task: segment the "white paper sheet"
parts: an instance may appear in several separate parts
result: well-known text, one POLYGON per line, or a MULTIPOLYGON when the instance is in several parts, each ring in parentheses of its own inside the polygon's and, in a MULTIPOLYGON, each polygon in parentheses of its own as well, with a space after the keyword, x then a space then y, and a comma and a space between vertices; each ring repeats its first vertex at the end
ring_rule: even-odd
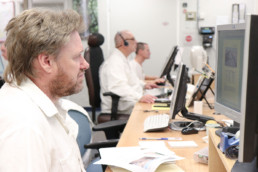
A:
POLYGON ((97 161, 95 164, 102 164, 111 165, 129 170, 129 171, 140 172, 154 172, 160 165, 160 164, 169 162, 173 163, 177 160, 179 160, 184 159, 175 155, 167 156, 161 154, 154 151, 155 150, 147 149, 143 149, 140 147, 116 147, 112 148, 104 148, 100 149, 101 160, 97 161))
POLYGON ((193 147, 198 147, 198 145, 193 141, 172 141, 167 143, 169 144, 169 145, 174 148, 178 148, 193 147))

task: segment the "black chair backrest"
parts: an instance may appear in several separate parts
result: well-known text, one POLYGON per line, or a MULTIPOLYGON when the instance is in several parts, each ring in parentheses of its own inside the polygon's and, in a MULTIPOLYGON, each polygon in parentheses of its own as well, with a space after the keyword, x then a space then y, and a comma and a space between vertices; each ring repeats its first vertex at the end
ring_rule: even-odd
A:
POLYGON ((102 63, 103 63, 104 59, 102 50, 100 46, 101 45, 104 43, 104 38, 101 34, 97 33, 94 33, 89 36, 88 42, 89 48, 85 51, 84 56, 86 60, 90 65, 90 69, 86 70, 85 74, 86 82, 88 87, 88 91, 90 100, 90 105, 94 107, 100 107, 100 103, 101 101, 100 96, 100 92, 99 73, 99 68, 102 63))

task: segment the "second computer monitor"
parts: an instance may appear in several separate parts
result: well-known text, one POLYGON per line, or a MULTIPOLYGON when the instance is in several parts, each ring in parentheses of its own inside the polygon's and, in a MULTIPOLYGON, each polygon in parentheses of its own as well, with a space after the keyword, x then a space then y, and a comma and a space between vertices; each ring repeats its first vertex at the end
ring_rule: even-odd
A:
POLYGON ((173 51, 171 55, 167 61, 164 68, 163 68, 162 72, 160 76, 160 78, 164 78, 162 77, 166 76, 171 85, 174 86, 174 83, 170 75, 171 70, 174 64, 176 55, 177 55, 178 49, 178 48, 179 47, 175 46, 173 51))
POLYGON ((186 67, 182 62, 179 66, 179 67, 176 79, 173 93, 170 108, 170 114, 172 115, 172 119, 175 119, 176 114, 181 111, 181 110, 185 108, 185 101, 186 101, 185 97, 187 90, 187 85, 188 73, 186 67))
POLYGON ((187 108, 185 107, 186 99, 187 88, 188 76, 188 72, 186 67, 182 62, 179 66, 179 70, 177 74, 177 78, 175 84, 170 107, 170 113, 172 117, 172 119, 175 119, 175 116, 180 112, 184 118, 186 118, 192 120, 197 120, 201 122, 205 123, 209 120, 214 120, 214 118, 212 117, 201 114, 199 114, 188 112, 187 108))

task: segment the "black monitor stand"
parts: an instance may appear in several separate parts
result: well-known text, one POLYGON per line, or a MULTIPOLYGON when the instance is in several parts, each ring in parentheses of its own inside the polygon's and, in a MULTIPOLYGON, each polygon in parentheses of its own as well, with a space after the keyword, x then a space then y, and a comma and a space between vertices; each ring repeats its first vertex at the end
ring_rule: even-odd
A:
POLYGON ((200 114, 199 114, 188 112, 188 111, 185 107, 181 110, 181 114, 184 115, 182 116, 188 119, 195 120, 197 120, 204 123, 204 124, 209 120, 214 120, 214 118, 212 117, 200 114))

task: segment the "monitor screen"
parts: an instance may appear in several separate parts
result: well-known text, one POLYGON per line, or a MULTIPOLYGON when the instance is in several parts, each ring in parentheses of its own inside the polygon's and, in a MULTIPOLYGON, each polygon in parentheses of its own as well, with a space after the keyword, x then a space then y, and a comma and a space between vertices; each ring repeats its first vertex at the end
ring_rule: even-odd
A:
POLYGON ((258 170, 258 108, 257 104, 258 96, 258 81, 257 77, 258 69, 258 53, 257 49, 258 35, 258 16, 254 15, 246 15, 246 23, 240 24, 231 24, 218 26, 217 33, 218 37, 217 42, 217 53, 216 74, 215 85, 216 83, 215 104, 215 110, 221 113, 235 121, 240 123, 240 140, 238 156, 238 160, 233 167, 232 171, 251 171, 254 169, 258 170))
POLYGON ((217 39, 217 54, 216 77, 216 83, 215 106, 215 110, 220 112, 225 115, 237 122, 240 123, 241 99, 242 80, 243 64, 244 47, 245 29, 244 31, 245 25, 243 24, 238 24, 233 27, 230 25, 219 25, 217 28, 218 32, 217 39))
POLYGON ((173 87, 174 85, 174 83, 170 75, 171 70, 173 65, 174 65, 175 61, 175 57, 176 57, 178 51, 178 47, 176 46, 175 46, 173 51, 169 58, 168 59, 164 67, 160 76, 160 78, 164 77, 165 75, 169 81, 170 82, 173 87))
POLYGON ((188 74, 186 68, 186 67, 182 62, 179 66, 176 78, 174 89, 172 96, 172 98, 170 106, 170 113, 172 117, 172 119, 175 119, 176 114, 181 111, 181 110, 185 108, 185 98, 187 90, 187 84, 188 74))

